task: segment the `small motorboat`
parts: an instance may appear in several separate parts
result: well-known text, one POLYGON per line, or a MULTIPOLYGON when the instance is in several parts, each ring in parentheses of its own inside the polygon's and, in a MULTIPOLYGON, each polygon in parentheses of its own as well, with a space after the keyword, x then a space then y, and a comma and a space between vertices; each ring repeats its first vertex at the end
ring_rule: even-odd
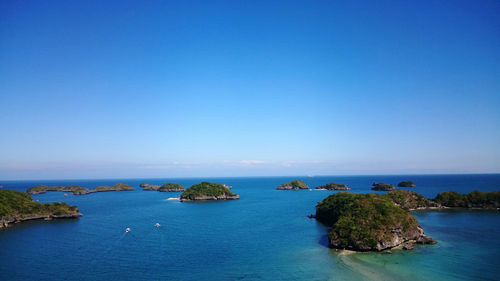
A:
POLYGON ((131 229, 127 227, 125 231, 127 233, 131 231, 131 229))
POLYGON ((160 227, 160 225, 161 224, 157 223, 156 222, 155 227, 159 228, 157 227, 160 227))

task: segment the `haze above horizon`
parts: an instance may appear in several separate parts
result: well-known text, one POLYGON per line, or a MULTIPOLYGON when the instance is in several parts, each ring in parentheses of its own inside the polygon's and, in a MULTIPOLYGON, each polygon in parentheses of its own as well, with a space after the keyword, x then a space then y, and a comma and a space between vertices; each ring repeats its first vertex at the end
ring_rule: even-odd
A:
POLYGON ((397 174, 500 173, 500 43, 500 1, 479 1, 178 1, 104 1, 0 1, 0 179, 35 179, 189 177, 397 174))

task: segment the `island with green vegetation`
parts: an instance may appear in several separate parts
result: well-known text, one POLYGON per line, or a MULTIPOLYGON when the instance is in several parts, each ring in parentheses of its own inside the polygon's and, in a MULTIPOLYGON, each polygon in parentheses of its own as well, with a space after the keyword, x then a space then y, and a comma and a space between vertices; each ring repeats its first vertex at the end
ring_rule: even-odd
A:
POLYGON ((347 249, 357 251, 381 251, 399 246, 405 243, 409 244, 405 246, 409 249, 413 247, 413 243, 432 244, 436 242, 432 238, 425 236, 423 230, 419 225, 416 219, 406 210, 396 205, 386 196, 375 194, 361 194, 341 192, 327 197, 316 205, 316 219, 331 228, 328 237, 329 244, 331 248, 347 249))
POLYGON ((169 192, 180 192, 184 191, 185 188, 182 185, 174 183, 167 183, 160 186, 161 185, 157 185, 145 184, 144 183, 140 185, 143 189, 145 191, 150 191, 169 192))
POLYGON ((410 181, 403 181, 397 184, 399 185, 396 186, 401 187, 416 187, 416 184, 414 182, 410 181))
POLYGON ((82 195, 99 192, 114 191, 129 191, 135 189, 128 184, 118 183, 112 186, 100 186, 90 190, 86 188, 77 185, 63 186, 55 186, 39 185, 29 188, 26 192, 30 194, 42 194, 48 191, 55 191, 70 192, 74 195, 82 195))
POLYGON ((344 184, 330 183, 327 184, 323 185, 322 185, 315 188, 315 189, 320 190, 349 190, 351 189, 344 184))
POLYGON ((76 185, 64 186, 54 186, 40 185, 36 185, 38 186, 31 187, 26 191, 27 193, 34 194, 42 194, 47 192, 48 191, 55 191, 70 192, 74 194, 75 195, 79 195, 88 194, 89 190, 87 188, 76 185))
POLYGON ((181 194, 180 199, 181 202, 190 201, 195 201, 218 200, 234 200, 240 198, 238 194, 233 193, 227 188, 220 184, 207 182, 202 182, 202 183, 194 185, 188 188, 181 194))
POLYGON ((390 191, 395 189, 394 185, 390 184, 382 183, 373 183, 371 189, 377 191, 390 191))
POLYGON ((294 180, 280 185, 275 189, 280 190, 298 190, 309 189, 309 186, 306 184, 301 180, 294 180))
POLYGON ((157 191, 160 187, 160 185, 155 185, 143 183, 142 184, 141 182, 140 187, 143 188, 143 191, 157 191))
POLYGON ((89 190, 89 193, 99 192, 116 191, 130 191, 135 189, 131 186, 127 184, 122 183, 118 183, 111 186, 101 186, 97 187, 94 189, 89 190))
POLYGON ((443 209, 447 208, 466 209, 476 209, 495 210, 500 209, 500 191, 487 192, 473 191, 467 194, 463 194, 453 191, 441 192, 433 199, 425 197, 415 192, 406 190, 396 190, 388 192, 384 195, 394 202, 397 205, 405 209, 410 210, 433 209, 443 209))
POLYGON ((394 190, 382 195, 389 199, 395 204, 407 210, 432 209, 441 208, 443 207, 440 204, 417 193, 413 191, 403 190, 394 190))
POLYGON ((0 228, 6 227, 13 223, 18 223, 23 221, 41 219, 49 220, 53 219, 74 218, 82 216, 76 206, 71 206, 65 203, 58 202, 41 204, 43 203, 34 202, 32 197, 29 193, 12 190, 2 189, 0 192, 0 228))
POLYGON ((329 235, 329 245, 334 248, 347 249, 358 251, 379 251, 400 246, 404 249, 413 249, 415 243, 420 244, 433 244, 437 243, 430 237, 426 236, 414 217, 411 216, 410 211, 415 210, 464 209, 500 210, 500 191, 486 192, 474 191, 464 195, 454 191, 441 192, 433 199, 427 198, 413 191, 403 190, 393 190, 383 195, 370 193, 366 194, 347 193, 343 192, 331 195, 316 205, 316 219, 331 228, 329 235))
POLYGON ((158 191, 163 192, 182 192, 185 190, 184 186, 180 185, 181 184, 171 183, 166 183, 159 187, 158 191))
POLYGON ((481 192, 476 190, 471 192, 467 194, 461 194, 457 192, 453 191, 449 191, 440 193, 435 197, 433 201, 443 206, 450 208, 461 208, 484 209, 500 209, 500 191, 486 192, 481 192))

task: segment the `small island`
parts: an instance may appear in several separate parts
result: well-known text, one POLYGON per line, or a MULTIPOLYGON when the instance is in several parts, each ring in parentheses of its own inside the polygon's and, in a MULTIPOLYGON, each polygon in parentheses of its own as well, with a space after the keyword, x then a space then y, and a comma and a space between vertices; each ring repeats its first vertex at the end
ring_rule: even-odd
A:
POLYGON ((116 191, 130 191, 135 189, 131 186, 127 184, 121 183, 117 183, 110 187, 111 186, 101 186, 97 187, 94 189, 89 190, 89 193, 99 192, 116 191))
POLYGON ((178 184, 172 183, 167 183, 160 186, 160 185, 141 184, 140 186, 144 188, 142 189, 145 191, 150 191, 169 192, 180 192, 184 191, 184 186, 178 184))
POLYGON ((159 189, 160 185, 155 185, 143 183, 141 183, 140 186, 145 191, 155 191, 159 189))
POLYGON ((315 188, 315 189, 320 190, 351 190, 351 188, 347 187, 345 184, 329 183, 328 184, 322 185, 315 188))
POLYGON ((410 181, 403 181, 397 184, 399 185, 396 186, 401 187, 416 187, 416 184, 414 182, 410 181))
POLYGON ((374 194, 359 194, 342 192, 329 196, 317 204, 316 209, 316 218, 321 222, 331 228, 328 238, 330 247, 341 249, 347 249, 357 251, 380 251, 396 247, 405 243, 405 247, 410 250, 413 246, 413 243, 430 244, 436 243, 432 238, 425 236, 423 230, 420 226, 415 218, 406 210, 396 205, 388 198, 382 195, 374 194))
POLYGON ((27 193, 14 190, 1 189, 0 192, 0 228, 7 227, 13 223, 18 223, 23 221, 41 219, 47 220, 69 218, 76 218, 82 216, 76 206, 69 206, 68 204, 59 202, 42 204, 43 203, 34 202, 31 195, 27 193))
POLYGON ((275 189, 280 190, 298 190, 309 189, 309 186, 306 184, 301 180, 294 180, 280 185, 275 189))
POLYGON ((382 183, 373 183, 371 189, 377 191, 388 191, 395 190, 395 189, 394 185, 390 184, 382 183))
POLYGON ((187 189, 181 194, 180 199, 181 202, 192 201, 221 200, 234 200, 240 198, 238 194, 233 193, 227 188, 220 184, 207 182, 201 182, 203 183, 193 185, 187 189))
POLYGON ((48 191, 55 191, 70 192, 74 195, 84 195, 92 193, 100 192, 113 191, 129 191, 135 189, 128 184, 118 183, 112 186, 100 186, 90 190, 86 188, 77 185, 63 186, 55 186, 39 185, 29 188, 26 192, 30 194, 42 194, 48 191))

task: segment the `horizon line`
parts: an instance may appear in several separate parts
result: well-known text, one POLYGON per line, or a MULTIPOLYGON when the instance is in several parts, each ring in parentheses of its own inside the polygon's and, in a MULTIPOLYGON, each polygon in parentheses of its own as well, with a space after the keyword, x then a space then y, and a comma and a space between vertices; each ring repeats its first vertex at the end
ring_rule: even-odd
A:
POLYGON ((339 174, 335 175, 329 174, 307 175, 290 175, 258 176, 199 176, 177 177, 144 177, 122 178, 113 177, 107 178, 65 178, 57 179, 53 178, 41 179, 12 179, 8 180, 0 179, 0 182, 19 181, 66 181, 73 180, 77 181, 80 180, 84 181, 91 180, 128 180, 151 179, 188 179, 211 178, 264 178, 287 177, 303 177, 307 178, 322 177, 353 177, 360 176, 364 177, 369 176, 425 176, 460 175, 500 175, 500 172, 483 173, 479 172, 477 173, 469 172, 467 173, 438 173, 434 174, 426 173, 413 173, 391 174, 345 174, 343 175, 339 174))

